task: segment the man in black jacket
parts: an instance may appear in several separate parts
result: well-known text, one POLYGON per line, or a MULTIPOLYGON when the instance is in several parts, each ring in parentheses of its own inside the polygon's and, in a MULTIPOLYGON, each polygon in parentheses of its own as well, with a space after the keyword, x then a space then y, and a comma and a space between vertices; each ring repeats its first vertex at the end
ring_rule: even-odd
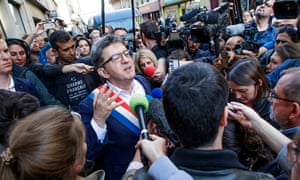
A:
MULTIPOLYGON (((176 149, 170 159, 178 168, 184 170, 196 179, 274 179, 271 175, 248 171, 238 160, 236 153, 230 150, 223 149, 222 144, 222 140, 224 129, 227 124, 227 119, 228 113, 227 104, 229 89, 226 81, 223 75, 210 65, 206 63, 199 62, 183 66, 175 70, 169 78, 165 86, 163 93, 163 103, 166 116, 170 126, 180 141, 181 147, 176 149)), ((149 149, 142 145, 143 150, 149 149)), ((157 155, 158 159, 163 155, 157 155)), ((147 145, 147 140, 143 140, 147 145)), ((159 168, 164 170, 164 167, 159 168)), ((164 173, 165 171, 158 173, 164 173)))
MULTIPOLYGON (((77 105, 94 89, 101 83, 101 79, 93 69, 82 69, 82 73, 72 72, 63 74, 59 76, 53 77, 46 77, 45 84, 49 90, 49 92, 55 96, 59 100, 67 107, 77 112, 77 105)), ((62 65, 68 65, 78 63, 82 63, 88 64, 92 66, 91 59, 76 59, 75 52, 75 43, 72 37, 68 32, 61 30, 52 33, 49 39, 49 41, 56 55, 56 63, 62 65)))

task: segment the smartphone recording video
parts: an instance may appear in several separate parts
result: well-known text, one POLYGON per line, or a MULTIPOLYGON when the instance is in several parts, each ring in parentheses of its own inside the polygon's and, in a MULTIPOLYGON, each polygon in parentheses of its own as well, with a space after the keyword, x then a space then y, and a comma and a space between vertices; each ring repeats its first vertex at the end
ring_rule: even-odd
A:
POLYGON ((180 39, 180 36, 178 32, 171 32, 169 35, 169 40, 175 40, 180 39))
POLYGON ((46 22, 43 24, 44 30, 52 29, 55 29, 55 24, 52 22, 46 22))

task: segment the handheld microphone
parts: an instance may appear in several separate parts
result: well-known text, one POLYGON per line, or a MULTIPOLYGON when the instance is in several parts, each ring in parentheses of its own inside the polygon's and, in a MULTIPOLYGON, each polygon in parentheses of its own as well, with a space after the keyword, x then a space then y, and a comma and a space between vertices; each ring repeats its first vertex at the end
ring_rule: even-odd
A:
POLYGON ((194 9, 190 11, 180 17, 180 21, 186 21, 192 18, 197 14, 201 12, 200 11, 199 9, 194 9))
POLYGON ((152 77, 156 70, 157 69, 153 66, 147 66, 144 70, 144 74, 148 77, 152 77))
POLYGON ((154 88, 152 91, 152 97, 155 98, 160 99, 158 100, 162 99, 162 96, 163 92, 161 88, 154 88))
POLYGON ((148 111, 149 104, 148 101, 145 96, 139 95, 134 95, 130 100, 130 107, 133 112, 138 115, 139 122, 141 130, 141 133, 142 139, 149 139, 148 131, 146 127, 145 122, 144 113, 148 111))

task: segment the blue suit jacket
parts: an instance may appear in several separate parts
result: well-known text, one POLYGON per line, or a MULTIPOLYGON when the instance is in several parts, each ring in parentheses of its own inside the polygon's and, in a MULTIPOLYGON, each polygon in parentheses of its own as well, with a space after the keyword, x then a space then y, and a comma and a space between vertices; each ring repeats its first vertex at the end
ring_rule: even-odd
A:
MULTIPOLYGON (((86 142, 88 147, 87 154, 87 160, 100 160, 101 168, 105 170, 106 174, 106 179, 121 179, 127 168, 135 153, 135 147, 134 147, 140 137, 134 133, 113 117, 110 115, 106 122, 107 126, 107 133, 105 138, 102 143, 99 141, 95 132, 91 125, 91 121, 93 114, 93 101, 91 97, 87 97, 78 105, 78 112, 81 114, 83 123, 84 123, 86 130, 86 142)), ((145 90, 146 94, 151 94, 151 89, 150 84, 144 77, 137 75, 136 78, 143 86, 145 90)))
POLYGON ((30 81, 26 79, 13 77, 14 82, 16 91, 19 91, 26 92, 34 96, 39 99, 39 96, 37 92, 36 88, 31 81, 30 81))

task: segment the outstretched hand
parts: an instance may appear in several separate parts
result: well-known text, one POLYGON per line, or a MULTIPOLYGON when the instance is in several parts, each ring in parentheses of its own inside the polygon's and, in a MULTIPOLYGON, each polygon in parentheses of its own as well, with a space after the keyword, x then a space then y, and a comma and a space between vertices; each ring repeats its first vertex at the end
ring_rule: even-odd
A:
POLYGON ((151 140, 145 139, 140 139, 136 145, 136 148, 141 148, 144 155, 152 162, 153 162, 160 157, 165 155, 167 150, 166 144, 166 140, 164 138, 154 135, 149 135, 149 136, 151 140))
POLYGON ((75 72, 83 74, 87 74, 91 72, 92 71, 94 71, 94 67, 83 63, 73 63, 75 64, 64 65, 63 70, 62 68, 63 73, 75 72))
POLYGON ((93 110, 94 108, 93 118, 100 127, 103 127, 107 119, 111 113, 113 109, 117 108, 119 106, 125 102, 122 99, 120 102, 116 102, 115 99, 120 95, 117 93, 110 97, 111 93, 112 93, 112 89, 110 87, 107 91, 107 84, 104 84, 99 91, 99 89, 95 89, 94 93, 93 110))
POLYGON ((245 105, 238 102, 230 102, 230 104, 232 104, 235 110, 235 112, 228 110, 229 115, 239 122, 243 127, 253 129, 253 121, 257 120, 262 118, 251 108, 245 105))

